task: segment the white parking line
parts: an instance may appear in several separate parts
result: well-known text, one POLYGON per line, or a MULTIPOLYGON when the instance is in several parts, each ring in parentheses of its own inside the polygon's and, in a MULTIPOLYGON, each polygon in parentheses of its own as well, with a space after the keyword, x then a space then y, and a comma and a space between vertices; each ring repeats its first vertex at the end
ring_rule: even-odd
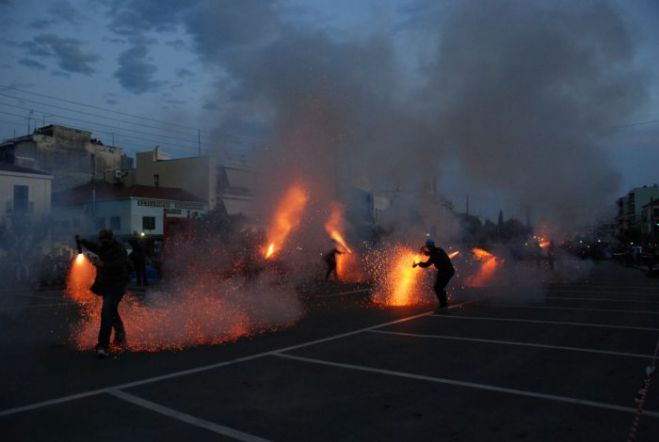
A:
POLYGON ((586 288, 582 289, 568 288, 561 288, 552 287, 548 288, 548 292, 559 292, 563 293, 584 294, 590 293, 603 294, 622 294, 631 293, 648 295, 652 295, 654 294, 659 295, 659 288, 653 288, 641 289, 637 288, 621 287, 618 289, 604 289, 586 288))
POLYGON ((659 315, 659 311, 633 310, 608 309, 594 308, 570 307, 550 306, 509 304, 491 303, 479 303, 477 307, 489 307, 500 308, 521 309, 544 310, 562 310, 573 311, 596 312, 604 312, 620 314, 636 314, 659 315))
POLYGON ((369 330, 370 333, 411 337, 461 341, 482 343, 537 348, 557 350, 599 354, 614 356, 631 357, 647 359, 653 359, 653 355, 649 354, 644 354, 601 350, 586 348, 550 345, 524 342, 475 338, 462 337, 449 335, 425 334, 421 334, 402 332, 395 332, 379 330, 369 330))
POLYGON ((164 406, 125 392, 117 390, 109 390, 108 394, 133 404, 161 414, 186 423, 221 435, 230 437, 237 440, 247 442, 269 442, 268 439, 261 438, 238 430, 211 422, 164 406))
POLYGON ((599 323, 590 323, 567 321, 537 320, 500 317, 484 317, 476 316, 454 315, 443 315, 432 315, 429 317, 436 318, 459 320, 477 320, 509 322, 526 323, 557 325, 564 325, 584 327, 603 328, 611 329, 630 330, 655 332, 659 332, 659 328, 631 326, 614 325, 599 323))
MULTIPOLYGON (((278 353, 274 355, 281 358, 300 361, 315 364, 361 371, 430 382, 449 385, 489 391, 527 397, 568 403, 591 407, 630 413, 636 413, 635 408, 600 402, 568 397, 541 393, 530 391, 509 388, 445 378, 442 378, 384 369, 352 364, 334 362, 318 359, 291 355, 289 354, 278 353)), ((659 418, 659 412, 653 411, 645 411, 644 415, 659 418)))
MULTIPOLYGON (((255 354, 222 362, 169 373, 140 380, 74 394, 4 410, 0 411, 0 417, 19 413, 75 400, 100 394, 109 392, 114 390, 125 389, 157 382, 203 372, 268 356, 280 352, 289 351, 351 336, 371 330, 408 321, 432 314, 432 310, 423 313, 380 324, 303 343, 282 348, 255 354)), ((458 308, 461 304, 456 304, 449 308, 458 308)))
POLYGON ((631 303, 654 304, 659 304, 659 301, 654 301, 637 299, 615 298, 608 298, 586 297, 575 297, 553 296, 548 296, 543 299, 552 300, 557 300, 580 301, 607 302, 626 303, 631 303))

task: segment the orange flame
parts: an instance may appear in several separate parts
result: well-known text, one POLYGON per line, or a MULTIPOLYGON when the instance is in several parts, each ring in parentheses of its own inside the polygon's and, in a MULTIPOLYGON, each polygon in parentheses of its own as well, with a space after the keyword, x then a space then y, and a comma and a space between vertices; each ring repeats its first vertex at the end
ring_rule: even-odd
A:
POLYGON ((268 259, 272 256, 274 252, 275 244, 273 243, 271 243, 267 249, 266 253, 265 254, 265 258, 268 259))
POLYGON ((550 245, 550 241, 544 240, 540 240, 539 242, 539 246, 544 249, 549 247, 550 245))
POLYGON ((73 261, 70 267, 67 279, 67 288, 66 293, 69 298, 79 303, 84 303, 93 301, 96 297, 90 290, 96 276, 96 269, 89 259, 83 253, 79 253, 73 261))
POLYGON ((325 225, 325 229, 331 239, 344 248, 347 253, 352 253, 352 251, 345 240, 341 232, 343 230, 343 221, 344 207, 338 203, 333 203, 331 207, 331 213, 329 218, 325 225))
POLYGON ((282 248, 285 241, 293 229, 297 228, 300 223, 302 214, 308 201, 308 195, 299 185, 293 185, 288 190, 277 206, 276 213, 272 224, 268 230, 267 235, 269 245, 263 252, 264 258, 269 259, 282 248))
POLYGON ((362 268, 359 256, 353 252, 354 253, 337 255, 337 275, 339 280, 343 282, 363 282, 365 278, 362 268))
POLYGON ((365 279, 361 268, 361 264, 359 258, 348 245, 342 233, 344 229, 343 217, 344 213, 344 206, 338 203, 332 203, 330 216, 325 225, 325 229, 330 237, 339 247, 339 251, 344 252, 337 255, 337 276, 340 281, 347 282, 360 282, 365 279))
POLYGON ((413 268, 413 264, 422 260, 422 256, 410 249, 405 247, 396 247, 381 257, 376 264, 375 269, 379 289, 373 296, 372 301, 390 306, 406 306, 418 304, 424 302, 424 295, 421 284, 424 273, 417 268, 413 268))
POLYGON ((480 248, 473 248, 472 252, 475 258, 482 263, 478 272, 467 279, 466 284, 470 286, 479 287, 483 287, 491 278, 494 274, 499 262, 495 256, 488 252, 480 248))

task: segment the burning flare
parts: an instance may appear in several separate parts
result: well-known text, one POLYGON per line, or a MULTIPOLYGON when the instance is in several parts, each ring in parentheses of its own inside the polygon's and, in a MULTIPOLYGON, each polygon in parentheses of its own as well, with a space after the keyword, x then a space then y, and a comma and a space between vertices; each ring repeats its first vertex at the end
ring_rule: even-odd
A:
POLYGON ((284 196, 278 204, 273 222, 268 230, 267 235, 269 245, 264 249, 263 254, 266 259, 269 259, 279 252, 290 233, 294 229, 300 224, 302 214, 308 201, 308 194, 298 185, 294 185, 289 188, 284 196))
POLYGON ((83 253, 79 253, 74 259, 70 267, 67 279, 67 284, 66 295, 73 300, 81 304, 92 302, 95 300, 96 296, 92 293, 90 289, 96 277, 96 269, 90 260, 83 253))
POLYGON ((350 254, 352 251, 345 240, 341 232, 344 230, 343 225, 343 221, 344 207, 338 203, 333 203, 331 207, 331 213, 329 218, 325 225, 325 229, 331 239, 341 246, 345 250, 342 250, 350 254))
POLYGON ((407 306, 430 302, 430 299, 426 297, 430 292, 423 287, 424 277, 428 273, 418 268, 413 268, 413 264, 423 260, 422 256, 409 248, 397 246, 377 258, 374 268, 378 288, 373 297, 374 302, 391 306, 407 306))
POLYGON ((337 265, 337 276, 340 281, 345 282, 361 282, 365 279, 363 274, 359 257, 349 246, 344 237, 344 206, 338 203, 332 203, 330 216, 325 225, 325 229, 330 238, 337 244, 338 250, 343 253, 336 255, 337 265))
POLYGON ((472 252, 475 259, 481 262, 481 266, 476 274, 467 279, 466 284, 475 287, 483 287, 493 276, 499 264, 498 259, 490 253, 480 248, 473 248, 472 252))
MULTIPOLYGON (((242 337, 291 325, 301 316, 302 310, 294 290, 283 288, 275 284, 274 276, 267 277, 255 285, 246 286, 232 281, 211 280, 192 276, 191 280, 169 290, 157 293, 151 300, 137 297, 127 293, 119 308, 127 331, 129 350, 136 351, 182 350, 188 347, 203 345, 214 345, 236 340, 242 337)), ((72 327, 72 342, 79 351, 93 349, 98 335, 102 297, 94 295, 90 290, 96 275, 96 268, 85 255, 80 254, 72 261, 68 276, 66 294, 80 306, 80 318, 72 327)))

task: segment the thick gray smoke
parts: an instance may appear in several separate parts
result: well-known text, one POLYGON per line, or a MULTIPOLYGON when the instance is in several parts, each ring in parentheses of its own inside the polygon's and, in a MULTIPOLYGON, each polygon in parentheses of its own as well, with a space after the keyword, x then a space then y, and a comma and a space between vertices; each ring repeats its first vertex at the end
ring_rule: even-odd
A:
POLYGON ((304 174, 325 191, 320 199, 324 204, 339 184, 368 182, 375 190, 388 185, 416 189, 428 184, 449 158, 457 158, 464 185, 483 193, 495 191, 518 206, 530 207, 535 219, 564 225, 593 219, 593 211, 613 200, 618 184, 618 174, 598 145, 602 137, 642 104, 647 94, 646 76, 634 66, 634 43, 619 12, 607 1, 579 2, 501 1, 497 2, 460 2, 447 12, 438 30, 426 31, 440 40, 434 58, 427 61, 426 82, 413 93, 404 87, 408 69, 402 65, 393 48, 395 37, 380 29, 369 38, 342 40, 308 27, 285 25, 272 18, 268 40, 250 51, 215 53, 239 84, 247 100, 267 108, 274 128, 269 142, 273 156, 264 156, 269 167, 262 177, 271 182, 304 174))
POLYGON ((608 162, 597 142, 644 102, 648 92, 645 75, 633 67, 634 43, 619 12, 607 1, 569 2, 519 1, 511 0, 492 2, 460 2, 442 28, 438 55, 430 73, 429 91, 437 102, 439 111, 437 125, 443 140, 459 158, 466 180, 499 190, 542 215, 546 219, 563 224, 593 219, 593 210, 613 200, 618 184, 618 176, 613 165, 608 162))
POLYGON ((428 186, 436 176, 439 183, 452 179, 453 199, 463 200, 467 188, 477 201, 495 193, 511 207, 502 207, 507 214, 522 206, 531 207, 535 223, 545 220, 565 225, 593 219, 593 210, 613 199, 619 181, 616 171, 599 148, 602 138, 643 104, 648 94, 646 75, 634 65, 636 42, 631 38, 628 25, 613 1, 554 2, 509 0, 452 2, 439 6, 431 0, 411 1, 388 20, 371 21, 357 32, 341 33, 283 1, 214 2, 199 0, 184 5, 145 1, 138 4, 110 1, 116 22, 135 25, 121 32, 141 33, 182 24, 192 39, 201 62, 218 73, 216 90, 208 96, 207 109, 219 109, 216 117, 218 139, 226 141, 237 128, 261 128, 247 132, 261 134, 267 148, 254 151, 266 203, 295 175, 313 180, 320 207, 334 197, 338 186, 366 184, 375 190, 398 187, 412 191, 428 186))

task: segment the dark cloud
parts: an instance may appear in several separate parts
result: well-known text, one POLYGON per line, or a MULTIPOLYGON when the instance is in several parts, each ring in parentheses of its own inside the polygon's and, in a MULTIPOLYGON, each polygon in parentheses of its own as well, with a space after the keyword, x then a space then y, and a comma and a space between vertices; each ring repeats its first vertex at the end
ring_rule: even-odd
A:
POLYGON ((49 14, 55 17, 55 21, 60 23, 65 22, 75 26, 79 26, 83 20, 83 16, 81 12, 77 9, 68 1, 64 0, 60 0, 55 2, 52 7, 48 9, 49 14))
POLYGON ((126 35, 142 34, 147 31, 156 31, 160 32, 173 30, 181 21, 181 15, 202 2, 201 0, 142 0, 138 2, 130 0, 104 0, 111 20, 110 29, 117 34, 126 35))
POLYGON ((31 41, 22 42, 19 46, 27 50, 28 54, 35 57, 43 57, 54 58, 59 68, 66 72, 79 73, 87 75, 91 75, 94 71, 93 64, 99 60, 99 56, 85 47, 85 43, 79 40, 71 38, 63 38, 53 34, 43 34, 36 37, 31 41))
POLYGON ((176 74, 178 78, 184 79, 194 77, 196 74, 192 71, 186 68, 181 68, 179 69, 178 69, 176 74))
POLYGON ((164 101, 168 102, 167 103, 175 105, 182 105, 187 103, 188 102, 184 100, 168 99, 164 101))
POLYGON ((209 61, 217 61, 224 51, 245 49, 254 45, 263 44, 276 37, 281 25, 278 12, 282 2, 277 0, 246 0, 238 4, 230 1, 218 2, 204 2, 184 16, 187 31, 193 37, 196 51, 205 59, 209 61))
POLYGON ((165 45, 171 47, 175 50, 177 51, 181 51, 187 49, 187 45, 183 40, 179 39, 175 40, 165 42, 165 45))
POLYGON ((118 59, 119 67, 115 72, 114 76, 125 89, 135 94, 157 91, 164 83, 153 79, 157 70, 156 64, 147 61, 148 47, 146 43, 142 41, 135 41, 133 46, 121 53, 118 59))
POLYGON ((117 100, 113 99, 108 99, 107 98, 106 103, 113 106, 117 104, 118 103, 117 100))
POLYGON ((218 105, 214 102, 207 102, 203 105, 203 109, 206 110, 213 111, 218 110, 220 109, 218 105))
POLYGON ((23 58, 18 61, 18 63, 29 68, 40 70, 44 70, 48 68, 43 64, 31 59, 23 58))
POLYGON ((84 19, 82 13, 71 5, 71 3, 65 0, 56 1, 47 11, 48 18, 42 18, 34 20, 29 24, 31 28, 39 30, 44 30, 56 24, 67 23, 77 28, 81 25, 84 19))
POLYGON ((30 23, 30 27, 37 30, 43 30, 48 27, 54 24, 56 20, 50 19, 36 19, 30 23))

